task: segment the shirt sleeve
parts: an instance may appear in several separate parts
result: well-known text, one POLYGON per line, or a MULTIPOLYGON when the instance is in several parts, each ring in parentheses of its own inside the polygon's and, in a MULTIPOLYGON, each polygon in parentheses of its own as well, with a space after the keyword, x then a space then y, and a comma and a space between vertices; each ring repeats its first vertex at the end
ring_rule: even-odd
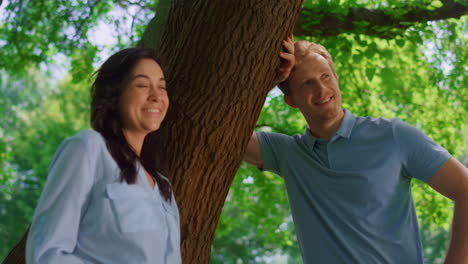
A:
POLYGON ((401 161, 406 172, 409 176, 427 182, 434 174, 451 156, 448 151, 436 143, 434 141, 421 131, 399 119, 395 119, 392 127, 394 136, 400 152, 401 161))
POLYGON ((95 170, 91 170, 95 165, 96 161, 96 157, 90 157, 96 152, 87 150, 88 145, 85 139, 75 136, 63 142, 57 151, 49 168, 48 178, 36 208, 31 227, 28 236, 26 250, 26 257, 27 263, 36 264, 44 263, 53 264, 58 263, 80 264, 85 262, 74 254, 74 250, 76 246, 81 217, 85 211, 90 191, 93 185, 95 170))
POLYGON ((291 143, 292 137, 283 134, 275 133, 260 132, 256 132, 260 144, 262 159, 263 166, 260 170, 270 171, 282 176, 281 169, 286 162, 287 164, 287 157, 291 143))

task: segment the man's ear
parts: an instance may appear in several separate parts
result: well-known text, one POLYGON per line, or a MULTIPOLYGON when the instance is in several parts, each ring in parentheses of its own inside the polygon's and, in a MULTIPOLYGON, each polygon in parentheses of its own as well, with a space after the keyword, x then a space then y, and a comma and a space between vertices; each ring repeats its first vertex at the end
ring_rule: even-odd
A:
POLYGON ((291 95, 286 95, 285 93, 284 98, 284 100, 290 107, 297 108, 297 107, 293 101, 294 101, 291 95))

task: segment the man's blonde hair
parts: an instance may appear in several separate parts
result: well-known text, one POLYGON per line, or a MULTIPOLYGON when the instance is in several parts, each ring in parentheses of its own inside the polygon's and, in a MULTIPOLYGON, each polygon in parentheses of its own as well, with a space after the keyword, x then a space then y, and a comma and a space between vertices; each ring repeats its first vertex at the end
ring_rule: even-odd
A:
MULTIPOLYGON (((294 71, 296 66, 302 63, 303 59, 311 53, 315 53, 321 56, 326 59, 336 78, 337 76, 334 67, 331 55, 329 53, 322 45, 304 40, 299 40, 294 43, 295 51, 295 64, 292 69, 291 73, 294 71)), ((289 78, 282 82, 278 86, 282 92, 286 95, 290 95, 291 93, 289 85, 289 78)))

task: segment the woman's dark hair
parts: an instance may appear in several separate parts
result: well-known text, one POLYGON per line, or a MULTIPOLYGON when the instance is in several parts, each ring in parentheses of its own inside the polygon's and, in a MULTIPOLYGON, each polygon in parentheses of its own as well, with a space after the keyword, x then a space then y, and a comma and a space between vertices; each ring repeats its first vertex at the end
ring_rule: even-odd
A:
POLYGON ((104 137, 108 150, 118 165, 121 171, 120 175, 121 181, 125 181, 129 184, 135 184, 137 177, 136 161, 138 160, 155 181, 162 195, 166 201, 171 201, 172 192, 170 183, 157 172, 155 166, 151 166, 145 165, 131 148, 126 140, 122 131, 122 125, 119 110, 119 103, 122 93, 129 83, 130 75, 138 62, 143 59, 151 59, 155 61, 159 64, 157 56, 154 50, 146 48, 128 48, 120 51, 109 57, 94 74, 96 77, 91 87, 91 126, 104 137))

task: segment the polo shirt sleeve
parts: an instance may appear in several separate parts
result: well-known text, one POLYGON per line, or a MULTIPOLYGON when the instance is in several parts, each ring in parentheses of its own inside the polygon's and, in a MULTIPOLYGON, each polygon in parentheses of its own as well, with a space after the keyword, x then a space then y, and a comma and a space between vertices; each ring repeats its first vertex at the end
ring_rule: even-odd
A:
POLYGON ((263 167, 259 169, 263 170, 270 171, 282 176, 281 171, 282 164, 286 163, 288 158, 287 155, 289 151, 288 150, 291 146, 291 137, 283 134, 275 133, 260 132, 256 132, 260 144, 263 166, 263 167))
POLYGON ((451 156, 448 151, 436 143, 434 141, 421 131, 399 119, 394 119, 392 127, 395 140, 400 152, 400 158, 403 166, 408 175, 424 182, 427 182, 434 174, 451 156))
POLYGON ((35 212, 28 236, 27 242, 26 253, 27 263, 36 264, 42 263, 55 264, 61 264, 65 263, 74 264, 80 264, 85 262, 73 253, 76 246, 79 230, 80 221, 85 209, 93 183, 95 170, 92 169, 95 165, 97 161, 93 154, 98 151, 91 151, 92 143, 81 137, 75 136, 63 142, 57 151, 49 168, 49 172, 46 184, 43 190, 35 212))

